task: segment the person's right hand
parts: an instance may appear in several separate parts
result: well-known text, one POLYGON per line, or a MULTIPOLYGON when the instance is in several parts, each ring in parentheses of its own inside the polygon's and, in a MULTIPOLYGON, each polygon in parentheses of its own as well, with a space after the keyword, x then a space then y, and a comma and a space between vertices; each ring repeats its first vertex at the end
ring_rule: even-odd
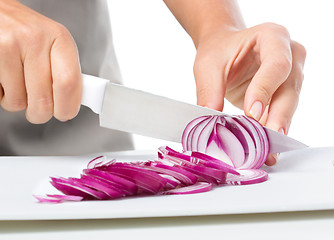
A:
POLYGON ((69 31, 62 25, 34 11, 15 0, 0 0, 0 103, 3 109, 12 112, 26 110, 26 117, 30 123, 39 124, 44 123, 54 117, 61 121, 66 121, 75 117, 80 109, 82 86, 81 72, 77 49, 76 45, 69 31))

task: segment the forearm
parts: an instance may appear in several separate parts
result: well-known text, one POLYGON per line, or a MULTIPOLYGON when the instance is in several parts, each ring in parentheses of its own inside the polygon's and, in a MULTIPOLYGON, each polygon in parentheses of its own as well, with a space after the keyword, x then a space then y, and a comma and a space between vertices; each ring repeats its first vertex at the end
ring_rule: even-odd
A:
POLYGON ((218 29, 225 31, 230 31, 244 29, 245 25, 237 3, 236 1, 232 0, 164 0, 165 3, 176 18, 191 37, 196 47, 203 37, 204 38, 218 29))

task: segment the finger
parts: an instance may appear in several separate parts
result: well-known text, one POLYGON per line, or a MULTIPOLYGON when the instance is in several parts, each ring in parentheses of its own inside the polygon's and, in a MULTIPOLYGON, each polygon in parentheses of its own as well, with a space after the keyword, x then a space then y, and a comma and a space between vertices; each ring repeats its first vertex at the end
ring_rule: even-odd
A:
POLYGON ((26 55, 24 62, 24 69, 28 103, 26 113, 26 117, 28 121, 35 124, 39 124, 44 123, 51 119, 53 112, 53 106, 52 85, 50 69, 49 47, 46 42, 42 47, 40 43, 38 46, 33 46, 26 55))
POLYGON ((286 82, 280 86, 280 87, 274 95, 270 104, 266 126, 274 130, 283 132, 283 133, 287 134, 290 126, 291 121, 297 107, 298 103, 299 95, 301 90, 303 79, 303 69, 306 56, 306 52, 303 46, 295 42, 292 42, 292 53, 293 55, 292 70, 286 82))
POLYGON ((194 69, 194 74, 196 83, 197 101, 197 105, 203 106, 220 111, 222 111, 224 106, 224 100, 226 88, 223 78, 223 68, 215 62, 214 57, 202 59, 198 57, 195 62, 194 69))
POLYGON ((273 154, 269 154, 265 162, 266 165, 268 166, 272 166, 276 164, 277 162, 277 158, 278 160, 279 153, 271 153, 273 154))
MULTIPOLYGON (((293 58, 292 66, 292 70, 287 80, 278 90, 274 95, 271 101, 268 113, 266 124, 267 127, 280 132, 287 135, 290 126, 293 115, 297 107, 298 101, 303 79, 303 68, 306 56, 306 52, 303 46, 295 42, 292 42, 291 46, 293 58)), ((277 162, 278 154, 270 154, 268 158, 265 163, 269 166, 273 165, 277 162)))
POLYGON ((259 52, 261 64, 258 70, 254 76, 247 89, 245 96, 245 102, 244 107, 246 115, 251 116, 257 120, 261 118, 266 107, 269 103, 272 96, 281 84, 286 80, 290 73, 291 69, 291 60, 292 58, 290 44, 290 39, 288 33, 279 28, 267 32, 257 39, 257 47, 259 52))
POLYGON ((5 110, 13 112, 24 110, 26 107, 26 90, 24 82, 24 77, 21 59, 16 47, 6 46, 0 46, 0 67, 1 99, 1 105, 5 110))
POLYGON ((51 64, 53 84, 54 112, 54 116, 61 121, 66 121, 72 119, 77 115, 80 108, 81 101, 82 85, 81 71, 78 56, 77 48, 73 39, 67 30, 63 28, 60 35, 55 40, 51 50, 51 64))

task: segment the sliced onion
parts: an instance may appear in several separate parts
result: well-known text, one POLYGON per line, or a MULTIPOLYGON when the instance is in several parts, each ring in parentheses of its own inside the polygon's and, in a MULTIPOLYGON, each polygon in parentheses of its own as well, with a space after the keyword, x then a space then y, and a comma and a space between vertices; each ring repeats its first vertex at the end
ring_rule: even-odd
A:
POLYGON ((98 199, 102 200, 110 198, 108 196, 108 195, 102 192, 97 191, 88 187, 87 187, 81 183, 72 179, 56 178, 51 178, 51 184, 57 189, 66 195, 82 196, 85 199, 98 199))
POLYGON ((260 183, 266 181, 268 178, 268 173, 263 170, 259 169, 248 169, 246 170, 238 170, 240 174, 240 175, 227 174, 226 181, 227 184, 236 185, 244 185, 260 183))
POLYGON ((137 185, 132 181, 113 174, 96 169, 84 169, 83 171, 86 175, 95 177, 120 190, 126 195, 133 195, 137 193, 138 189, 137 185))
POLYGON ((90 169, 92 169, 100 166, 112 164, 115 162, 115 159, 113 159, 109 161, 106 156, 99 156, 93 159, 87 164, 87 168, 90 169))
POLYGON ((166 195, 186 194, 190 194, 201 193, 209 191, 212 189, 212 185, 211 183, 203 182, 197 182, 196 184, 179 188, 162 192, 161 194, 166 195))
POLYGON ((166 179, 166 182, 165 189, 173 189, 181 185, 181 182, 176 179, 173 177, 169 175, 165 174, 158 174, 162 177, 166 179))
POLYGON ((228 173, 238 174, 238 172, 234 170, 234 168, 227 164, 217 159, 206 154, 205 154, 198 152, 189 152, 187 153, 191 155, 188 155, 184 153, 180 153, 168 147, 160 147, 159 149, 161 152, 160 158, 168 160, 175 164, 189 166, 193 167, 194 166, 201 166, 208 167, 223 171, 223 172, 228 173))
POLYGON ((158 193, 161 189, 165 187, 167 181, 156 173, 147 170, 142 168, 137 167, 133 165, 122 163, 124 164, 118 163, 112 165, 106 166, 103 170, 111 173, 115 175, 117 175, 126 179, 134 181, 142 192, 154 194, 158 193))
POLYGON ((118 198, 126 195, 120 190, 119 190, 110 184, 107 183, 97 178, 90 176, 85 175, 81 175, 81 179, 77 179, 77 181, 83 184, 88 187, 92 188, 98 191, 102 192, 106 194, 111 198, 118 198))
POLYGON ((183 169, 178 168, 171 166, 166 165, 160 162, 156 163, 155 162, 151 162, 150 165, 150 169, 154 170, 155 171, 166 175, 171 176, 181 182, 182 184, 187 185, 191 185, 196 183, 197 181, 197 176, 192 173, 183 169))
POLYGON ((210 167, 221 170, 227 173, 230 173, 238 175, 240 174, 235 170, 235 168, 217 159, 206 154, 205 154, 198 152, 192 152, 191 155, 193 158, 197 159, 199 163, 203 164, 205 166, 210 167))
POLYGON ((195 119, 188 124, 182 136, 183 152, 179 152, 166 146, 160 147, 158 153, 158 161, 133 162, 129 163, 118 162, 114 159, 110 160, 102 156, 92 159, 87 166, 80 178, 51 178, 51 184, 65 195, 56 194, 43 196, 34 196, 39 202, 56 203, 67 201, 96 200, 107 200, 144 193, 153 194, 187 194, 205 192, 211 190, 214 185, 243 185, 259 183, 268 180, 268 174, 260 169, 269 154, 269 139, 261 124, 252 119, 242 116, 222 116, 205 116, 195 119))
MULTIPOLYGON (((60 203, 64 201, 62 199, 58 199, 50 197, 45 196, 33 195, 33 197, 34 197, 41 203, 60 203)), ((63 195, 66 196, 68 195, 63 195)))

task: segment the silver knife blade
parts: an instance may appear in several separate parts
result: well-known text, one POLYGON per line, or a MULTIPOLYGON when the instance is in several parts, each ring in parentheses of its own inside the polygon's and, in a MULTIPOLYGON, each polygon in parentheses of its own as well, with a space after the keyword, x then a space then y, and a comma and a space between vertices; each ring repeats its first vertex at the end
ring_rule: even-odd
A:
MULTIPOLYGON (((182 102, 158 95, 127 87, 104 80, 105 82, 105 90, 103 99, 101 101, 102 107, 101 111, 96 111, 100 116, 100 125, 104 127, 146 136, 176 142, 181 142, 183 130, 190 121, 200 116, 207 115, 222 115, 223 113, 218 111, 203 107, 182 102)), ((307 147, 306 145, 285 135, 266 128, 270 143, 270 152, 272 153, 288 151, 307 147)), ((83 99, 88 98, 84 95, 93 95, 91 81, 98 81, 98 78, 87 75, 83 75, 84 83, 83 99)), ((96 94, 100 95, 101 91, 96 94)), ((88 105, 83 102, 84 105, 88 105)))

